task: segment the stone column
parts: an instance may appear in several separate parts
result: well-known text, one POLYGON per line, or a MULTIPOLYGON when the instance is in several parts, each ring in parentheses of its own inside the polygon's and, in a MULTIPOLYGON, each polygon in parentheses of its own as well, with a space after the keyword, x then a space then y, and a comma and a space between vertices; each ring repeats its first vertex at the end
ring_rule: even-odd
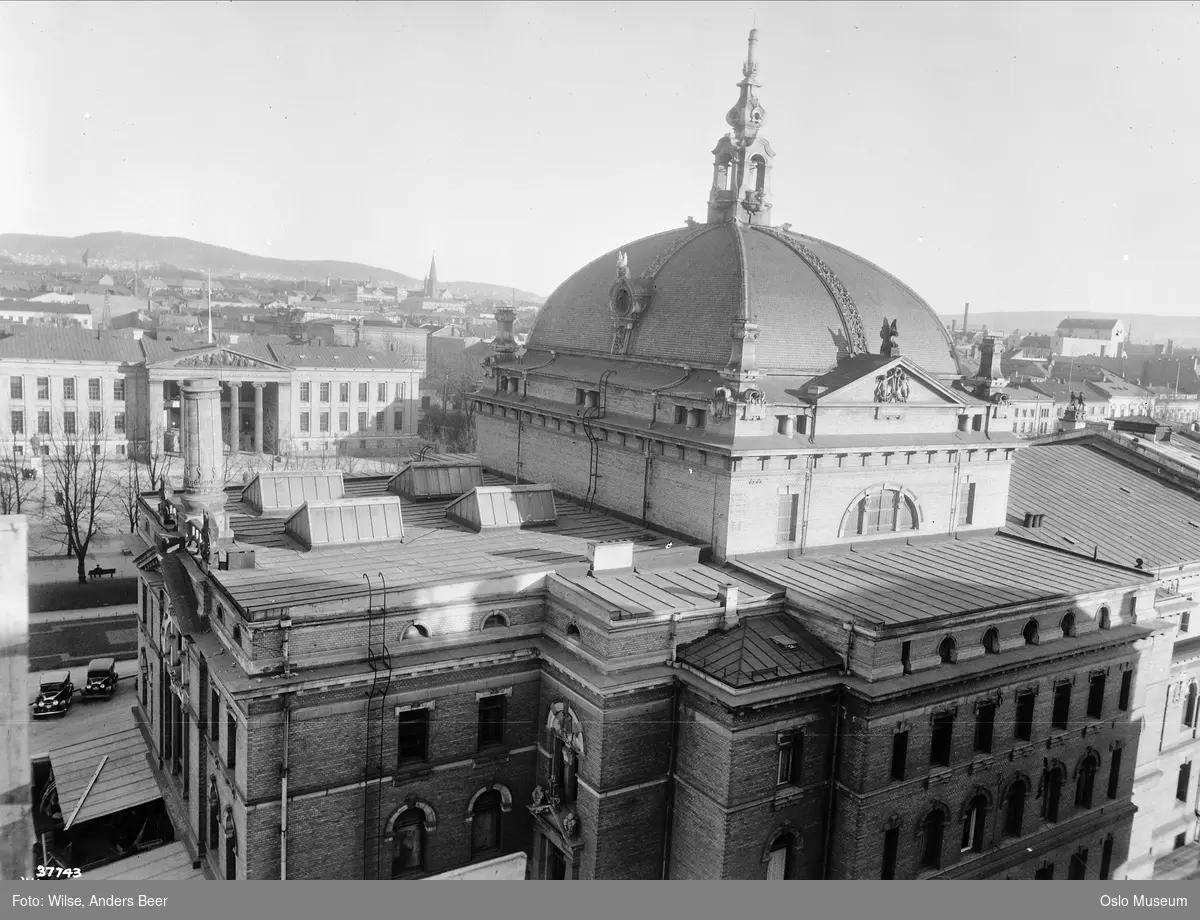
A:
POLYGON ((0 516, 0 582, 5 588, 0 594, 0 744, 3 767, 0 772, 0 879, 9 881, 23 877, 31 877, 34 829, 30 792, 31 776, 28 717, 28 631, 27 552, 28 526, 25 516, 0 516))
POLYGON ((223 500, 223 442, 220 423, 220 387, 218 381, 211 379, 191 379, 183 382, 181 403, 183 407, 183 448, 184 458, 183 491, 198 495, 220 494, 223 500))
POLYGON ((230 415, 231 437, 231 449, 235 454, 240 452, 240 381, 230 381, 230 415))
POLYGON ((264 412, 263 393, 264 383, 260 382, 253 383, 254 391, 254 430, 253 451, 256 456, 263 453, 263 430, 264 412))

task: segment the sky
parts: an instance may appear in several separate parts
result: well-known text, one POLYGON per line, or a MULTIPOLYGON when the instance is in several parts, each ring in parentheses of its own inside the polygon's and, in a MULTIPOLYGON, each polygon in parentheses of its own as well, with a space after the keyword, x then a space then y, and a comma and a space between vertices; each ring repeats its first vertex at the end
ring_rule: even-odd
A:
POLYGON ((181 236, 261 255, 362 262, 421 277, 436 250, 439 278, 511 285, 545 295, 585 264, 622 244, 705 216, 715 142, 729 130, 723 115, 736 100, 748 30, 757 26, 764 132, 774 149, 773 220, 859 253, 908 283, 938 311, 1084 310, 1193 315, 1200 312, 1200 54, 1200 6, 1139 1, 1128 3, 707 3, 298 3, 4 3, 0 12, 0 231, 70 236, 108 230, 181 236))

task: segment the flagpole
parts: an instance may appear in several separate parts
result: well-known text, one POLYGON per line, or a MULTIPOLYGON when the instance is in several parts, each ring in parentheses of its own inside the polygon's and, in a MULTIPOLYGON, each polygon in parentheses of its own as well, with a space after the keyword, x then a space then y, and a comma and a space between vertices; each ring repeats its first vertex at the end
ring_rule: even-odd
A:
POLYGON ((211 270, 209 270, 207 279, 208 283, 207 299, 208 315, 207 337, 209 345, 213 344, 212 318, 211 307, 211 270))

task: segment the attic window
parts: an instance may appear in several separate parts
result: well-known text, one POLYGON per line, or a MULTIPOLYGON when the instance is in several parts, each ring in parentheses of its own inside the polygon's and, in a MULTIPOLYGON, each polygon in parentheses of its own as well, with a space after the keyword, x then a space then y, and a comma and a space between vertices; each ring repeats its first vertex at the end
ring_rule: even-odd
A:
POLYGON ((770 637, 770 640, 783 650, 793 650, 798 647, 799 642, 782 635, 777 635, 770 637))

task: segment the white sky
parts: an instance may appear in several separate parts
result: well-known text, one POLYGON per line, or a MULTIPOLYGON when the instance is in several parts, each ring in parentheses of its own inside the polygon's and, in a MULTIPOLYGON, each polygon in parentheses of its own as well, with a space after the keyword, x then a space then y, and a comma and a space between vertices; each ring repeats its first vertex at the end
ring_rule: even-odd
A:
POLYGON ((547 294, 578 267, 620 244, 705 215, 713 148, 736 96, 747 31, 757 21, 767 136, 775 149, 774 220, 856 251, 903 279, 941 312, 1041 309, 1194 314, 1200 303, 1192 273, 1200 255, 1200 11, 1195 3, 1137 3, 285 3, 5 3, 0 12, 0 231, 69 235, 112 229, 181 236, 268 256, 354 260, 422 276, 435 249, 441 279, 494 282, 547 294))

